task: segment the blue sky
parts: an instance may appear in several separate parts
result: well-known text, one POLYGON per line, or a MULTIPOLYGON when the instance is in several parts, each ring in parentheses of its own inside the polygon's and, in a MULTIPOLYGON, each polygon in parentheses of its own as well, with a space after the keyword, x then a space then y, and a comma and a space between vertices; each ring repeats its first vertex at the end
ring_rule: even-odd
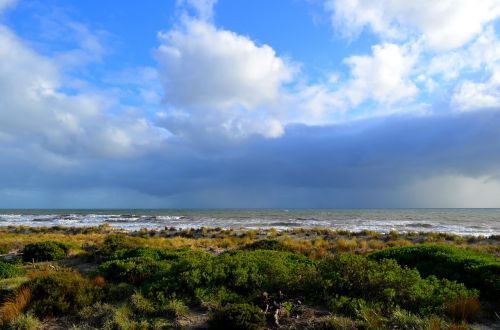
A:
POLYGON ((278 0, 274 1, 192 0, 172 0, 126 1, 0 0, 0 207, 146 207, 500 207, 500 22, 500 3, 495 0, 390 1, 346 0, 278 0))

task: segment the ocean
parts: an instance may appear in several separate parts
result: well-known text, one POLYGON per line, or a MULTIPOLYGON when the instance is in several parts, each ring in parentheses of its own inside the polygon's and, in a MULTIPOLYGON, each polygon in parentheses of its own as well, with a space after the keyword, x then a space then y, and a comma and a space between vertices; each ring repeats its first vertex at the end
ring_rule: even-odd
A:
POLYGON ((330 209, 326 210, 310 209, 163 209, 87 209, 83 210, 73 209, 0 209, 0 226, 18 225, 33 226, 54 226, 59 225, 77 227, 106 224, 127 230, 150 229, 162 229, 166 227, 187 228, 212 227, 233 228, 246 228, 250 229, 265 228, 287 229, 297 227, 324 227, 334 229, 343 229, 352 231, 369 230, 385 233, 394 230, 401 232, 426 232, 430 231, 452 233, 464 235, 500 235, 500 209, 330 209))

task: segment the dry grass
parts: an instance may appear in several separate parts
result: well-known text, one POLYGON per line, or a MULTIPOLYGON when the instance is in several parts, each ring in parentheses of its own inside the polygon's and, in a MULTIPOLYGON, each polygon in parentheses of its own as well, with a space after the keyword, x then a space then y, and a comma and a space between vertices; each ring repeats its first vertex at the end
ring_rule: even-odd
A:
POLYGON ((17 291, 14 295, 7 299, 0 307, 0 318, 3 323, 8 323, 15 319, 19 315, 20 315, 30 302, 31 298, 31 290, 27 287, 23 287, 17 291))
POLYGON ((342 239, 342 238, 336 240, 336 248, 341 251, 348 251, 353 252, 357 247, 357 242, 356 238, 348 239, 342 239))
MULTIPOLYGON (((352 252, 367 253, 385 248, 389 246, 404 246, 429 241, 440 241, 455 245, 466 246, 473 249, 500 255, 500 244, 494 239, 478 238, 470 239, 448 234, 415 232, 409 233, 399 233, 395 231, 385 234, 365 230, 357 233, 344 230, 333 230, 325 228, 294 228, 284 231, 278 231, 271 229, 258 229, 252 230, 238 229, 206 228, 191 228, 179 230, 174 228, 156 231, 152 230, 141 230, 134 232, 122 232, 133 245, 156 248, 187 248, 217 251, 239 248, 256 240, 266 238, 278 239, 283 242, 294 251, 313 258, 319 258, 334 250, 352 252)), ((71 253, 75 254, 88 251, 102 243, 109 233, 121 233, 109 227, 103 226, 98 228, 76 228, 54 227, 50 228, 36 227, 8 227, 0 228, 0 243, 9 249, 14 250, 23 248, 25 244, 30 243, 51 240, 68 244, 72 247, 71 253)))
POLYGON ((369 247, 369 248, 373 250, 380 250, 386 247, 384 242, 378 239, 371 239, 367 242, 369 247))
POLYGON ((431 315, 427 320, 425 326, 424 325, 424 330, 440 330, 444 329, 446 325, 443 320, 439 317, 435 315, 431 315))
POLYGON ((447 304, 447 313, 453 320, 458 321, 465 321, 470 322, 476 320, 480 311, 480 303, 477 297, 464 296, 466 297, 459 297, 452 301, 447 304))
POLYGON ((399 247, 412 245, 413 243, 405 239, 397 239, 395 240, 391 240, 386 243, 387 246, 392 247, 399 247))
POLYGON ((100 275, 97 275, 91 278, 90 279, 91 283, 96 286, 100 287, 104 287, 106 283, 106 282, 104 277, 100 275))

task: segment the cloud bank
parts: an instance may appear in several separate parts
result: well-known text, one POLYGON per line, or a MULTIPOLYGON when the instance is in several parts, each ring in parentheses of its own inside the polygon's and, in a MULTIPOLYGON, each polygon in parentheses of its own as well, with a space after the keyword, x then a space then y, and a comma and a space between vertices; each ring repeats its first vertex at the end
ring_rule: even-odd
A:
MULTIPOLYGON (((208 0, 180 0, 173 25, 158 33, 158 43, 153 52, 157 67, 126 67, 99 77, 110 87, 103 89, 82 74, 89 65, 104 63, 109 50, 92 28, 75 21, 70 27, 79 40, 78 47, 56 52, 41 52, 6 24, 0 26, 0 207, 408 207, 499 207, 496 197, 500 191, 500 44, 495 27, 500 11, 498 1, 429 1, 425 2, 338 0, 326 2, 325 9, 336 35, 341 35, 346 44, 370 34, 370 43, 365 52, 353 51, 338 64, 342 72, 325 70, 323 79, 310 79, 302 68, 307 65, 283 54, 267 44, 217 25, 216 1, 208 0)), ((15 1, 0 0, 0 11, 13 6, 15 1)))

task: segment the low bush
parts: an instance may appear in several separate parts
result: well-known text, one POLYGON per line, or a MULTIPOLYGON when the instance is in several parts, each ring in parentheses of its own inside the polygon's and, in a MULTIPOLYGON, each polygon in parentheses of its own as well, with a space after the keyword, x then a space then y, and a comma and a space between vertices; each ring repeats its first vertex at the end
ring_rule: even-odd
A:
POLYGON ((94 253, 94 257, 98 259, 106 259, 112 255, 116 252, 122 250, 126 250, 138 247, 139 245, 135 239, 127 235, 121 234, 112 234, 107 236, 102 244, 100 244, 94 253))
POLYGON ((28 308, 33 311, 38 317, 57 316, 75 314, 82 308, 91 304, 96 301, 100 300, 102 293, 102 289, 92 284, 91 281, 83 277, 77 273, 69 272, 57 272, 30 280, 26 285, 31 289, 32 295, 31 301, 28 308))
POLYGON ((363 256, 350 254, 341 254, 324 258, 318 266, 320 276, 317 281, 319 296, 328 301, 337 296, 341 296, 344 301, 340 301, 340 308, 356 308, 349 305, 357 302, 356 298, 373 304, 377 303, 382 310, 389 311, 399 306, 410 311, 419 313, 444 312, 447 303, 459 297, 476 297, 477 293, 473 290, 467 290, 463 285, 433 277, 422 279, 417 271, 400 267, 395 261, 386 259, 379 261, 370 260, 363 256))
POLYGON ((247 304, 232 304, 221 308, 213 313, 209 321, 209 325, 210 329, 244 330, 257 330, 263 328, 266 320, 263 311, 259 308, 253 305, 247 304))
POLYGON ((113 302, 117 302, 129 299, 133 295, 135 291, 135 287, 128 283, 122 282, 118 283, 114 283, 108 282, 103 289, 106 300, 113 302))
POLYGON ((141 286, 144 293, 150 297, 156 297, 159 292, 167 296, 174 294, 179 297, 200 302, 214 300, 218 300, 217 304, 237 301, 239 296, 249 297, 258 295, 264 291, 271 292, 276 292, 280 290, 290 292, 299 292, 303 286, 305 274, 315 271, 315 265, 310 259, 287 252, 263 250, 226 252, 216 257, 202 251, 180 250, 132 249, 119 251, 110 256, 110 260, 103 263, 98 267, 98 271, 108 279, 118 282, 122 281, 141 286))
POLYGON ((195 288, 195 302, 204 308, 211 310, 219 308, 227 304, 234 303, 241 303, 244 299, 239 295, 229 290, 223 286, 212 288, 195 288))
POLYGON ((495 298, 500 296, 500 258, 496 257, 492 255, 450 246, 431 244, 422 244, 413 246, 386 249, 372 254, 371 258, 376 260, 387 259, 394 259, 401 265, 417 269, 424 278, 431 275, 463 283, 470 288, 475 288, 480 290, 483 296, 495 298))
POLYGON ((131 284, 140 284, 145 281, 157 276, 160 272, 162 273, 167 272, 171 265, 167 262, 163 262, 145 257, 135 257, 122 260, 111 260, 103 263, 99 266, 98 270, 108 279, 116 281, 125 281, 131 284))
POLYGON ((265 250, 282 251, 286 251, 290 252, 291 248, 280 241, 271 239, 262 239, 264 240, 259 240, 251 243, 244 246, 243 249, 248 250, 265 250))
POLYGON ((22 275, 26 272, 21 268, 15 265, 0 261, 0 279, 3 279, 10 278, 22 275))
POLYGON ((69 250, 69 246, 63 243, 54 241, 44 241, 42 242, 27 244, 22 251, 24 261, 50 261, 59 260, 63 258, 68 254, 69 250))

